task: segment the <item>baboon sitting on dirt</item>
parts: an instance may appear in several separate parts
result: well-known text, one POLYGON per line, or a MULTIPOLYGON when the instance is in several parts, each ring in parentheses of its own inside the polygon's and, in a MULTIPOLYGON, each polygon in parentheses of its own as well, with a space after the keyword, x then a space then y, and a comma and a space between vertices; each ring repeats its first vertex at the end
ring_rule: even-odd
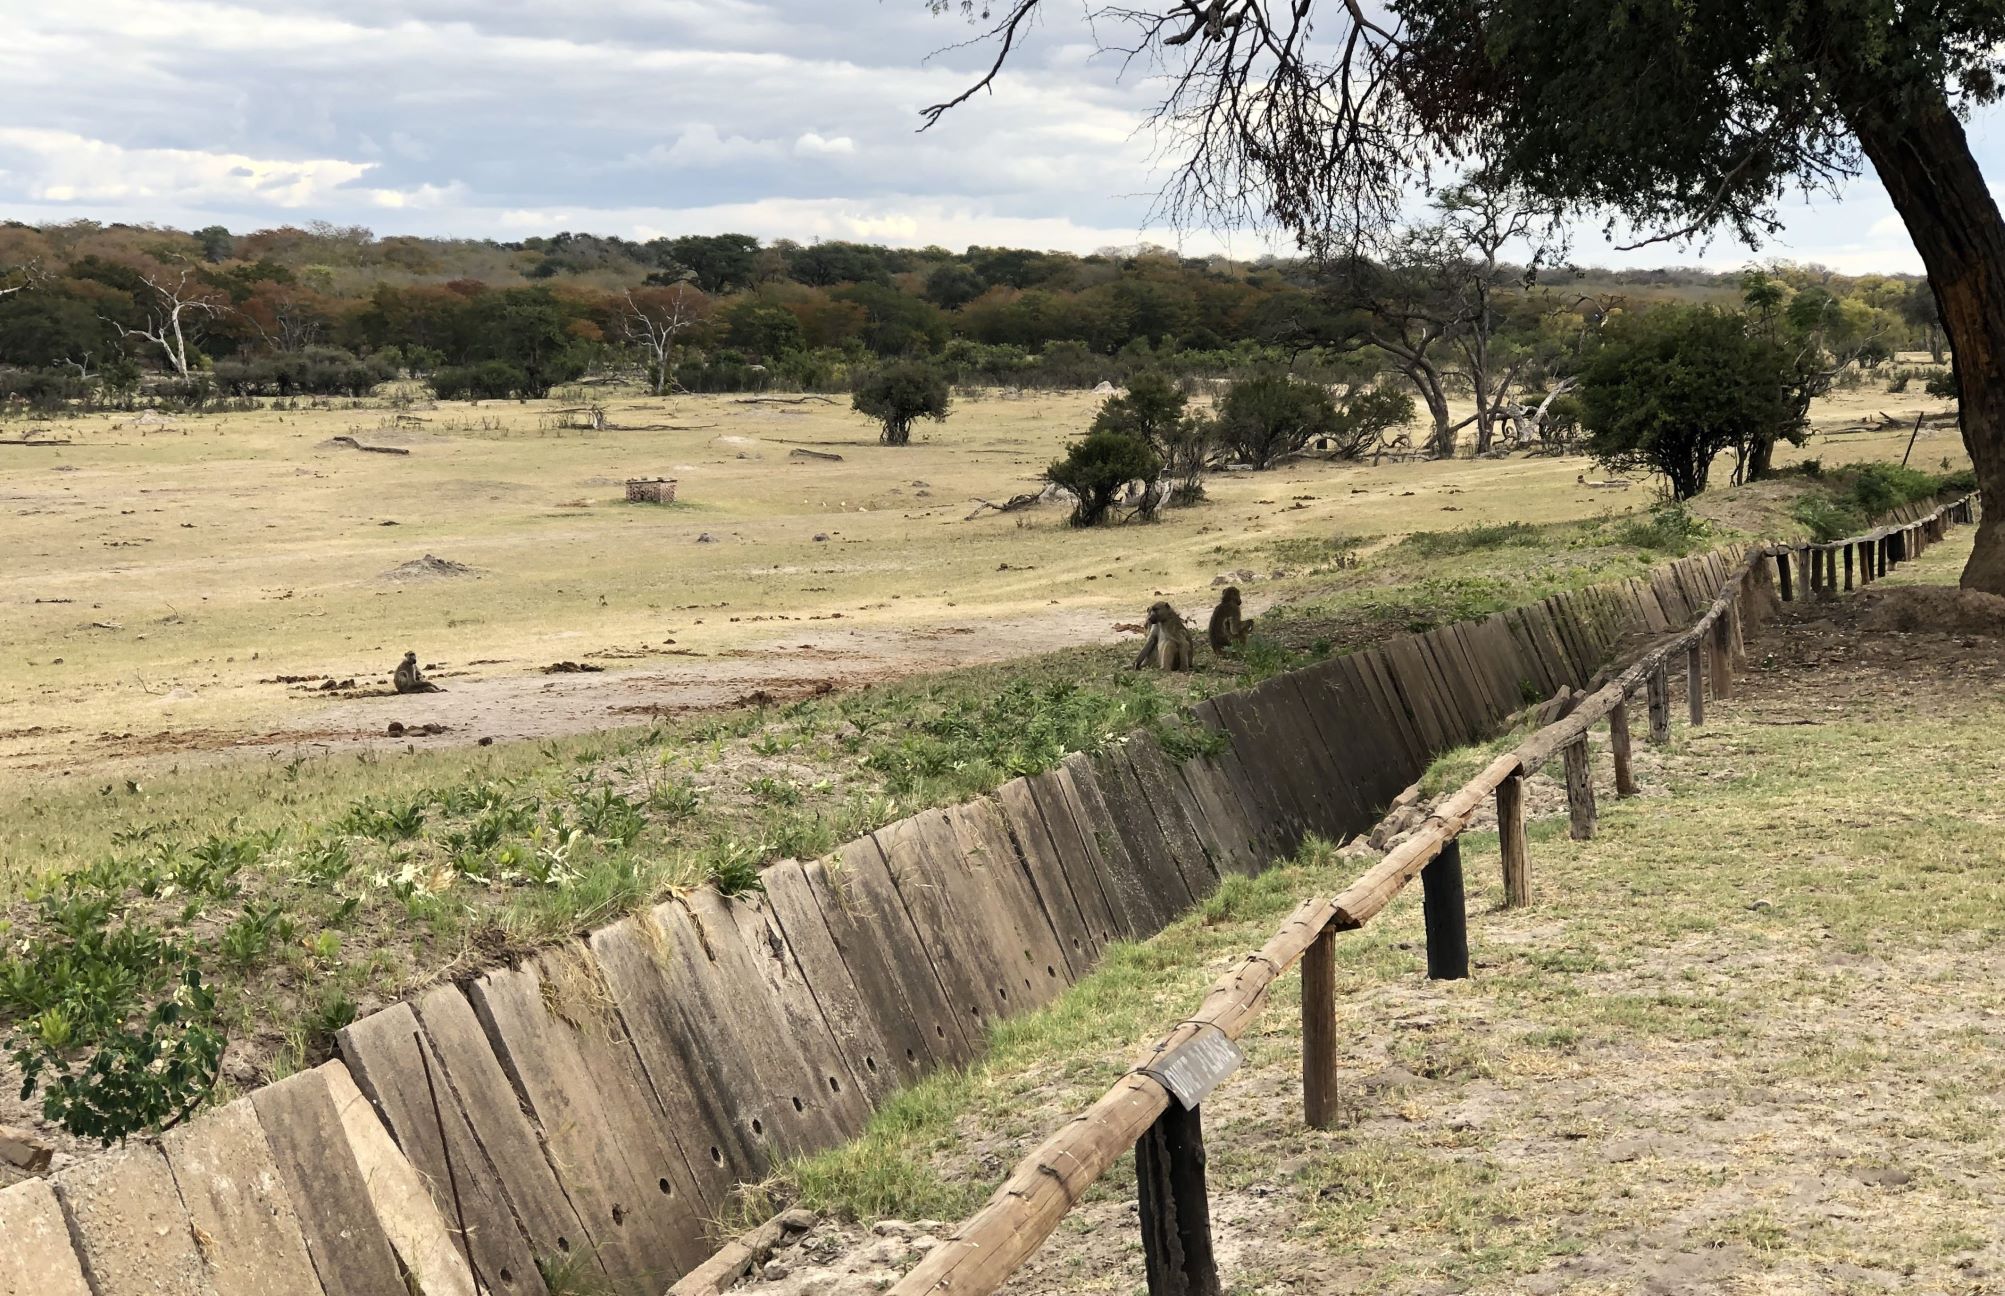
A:
POLYGON ((1229 586, 1223 590, 1218 604, 1211 615, 1208 632, 1209 641, 1215 653, 1224 653, 1228 648, 1243 645, 1250 634, 1254 622, 1242 618, 1240 592, 1237 587, 1229 586))
POLYGON ((425 679, 414 651, 407 651, 395 672, 394 685, 397 694, 444 692, 441 688, 425 679))
POLYGON ((1132 669, 1140 670, 1151 664, 1162 671, 1185 671, 1192 668, 1194 656, 1193 640, 1184 622, 1168 602, 1158 602, 1149 609, 1147 620, 1148 633, 1132 669))

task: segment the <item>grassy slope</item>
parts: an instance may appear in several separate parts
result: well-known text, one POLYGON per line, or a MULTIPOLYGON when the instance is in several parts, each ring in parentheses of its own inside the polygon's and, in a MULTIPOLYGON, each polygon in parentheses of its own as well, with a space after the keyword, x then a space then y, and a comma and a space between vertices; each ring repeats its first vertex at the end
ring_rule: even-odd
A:
MULTIPOLYGON (((1697 733, 1679 725, 1670 747, 1642 751, 1643 798, 1604 802, 1601 836, 1586 844, 1566 839, 1562 799, 1549 787, 1532 833, 1536 906, 1503 914, 1489 833, 1466 839, 1475 978, 1451 985, 1423 982, 1418 899, 1339 943, 1339 1034, 1349 1107, 1340 1129, 1319 1135, 1298 1124, 1299 983, 1291 976, 1249 1041, 1250 1064, 1207 1103, 1216 1223, 1232 1289, 1259 1292, 1311 1279, 1359 1291, 1664 1290, 1974 1290, 2005 1261, 2005 1242, 1986 1207, 2001 1189, 1998 918, 2005 895, 1996 837, 2005 654, 1994 639, 1852 633, 1814 624, 1765 632, 1743 693, 1697 733)), ((1228 886, 1207 908, 1146 945, 1116 950, 1106 968, 1042 1013, 997 1028, 990 1057, 967 1071, 933 1077, 885 1108, 863 1141, 797 1165, 788 1177, 808 1204, 855 1218, 957 1216, 980 1200, 1024 1150, 1122 1071, 1134 1046, 1172 1025, 1231 958, 1255 946, 1299 896, 1333 888, 1356 870, 1312 849, 1294 867, 1228 886)), ((1024 1290, 1123 1291, 1140 1281, 1124 1161, 1018 1282, 1024 1290)), ((1963 546, 1949 543, 1902 580, 1953 581, 1963 546)))

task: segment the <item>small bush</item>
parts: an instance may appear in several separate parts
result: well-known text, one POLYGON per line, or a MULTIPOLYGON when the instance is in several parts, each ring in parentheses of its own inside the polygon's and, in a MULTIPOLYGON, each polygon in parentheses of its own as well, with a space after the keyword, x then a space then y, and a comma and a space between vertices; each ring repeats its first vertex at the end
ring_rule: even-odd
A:
POLYGON ((1665 502, 1653 508, 1643 517, 1629 520, 1616 533, 1620 543, 1644 550, 1673 554, 1683 554, 1711 534, 1711 527, 1681 502, 1673 500, 1665 502))
POLYGON ((1943 399, 1952 399, 1958 396, 1957 383, 1953 371, 1941 371, 1929 375, 1925 384, 1925 391, 1928 396, 1943 399))
POLYGON ((1809 529, 1812 540, 1820 543, 1838 540, 1867 529, 1865 520, 1851 508, 1830 499, 1818 496, 1808 496, 1795 502, 1791 508, 1791 515, 1809 529))
POLYGON ((1106 516, 1120 490, 1131 481, 1153 482, 1162 473, 1162 460, 1146 442, 1130 434, 1102 428, 1068 447, 1067 455, 1046 468, 1046 479, 1073 494, 1075 502, 1071 522, 1076 527, 1094 526, 1106 516))
POLYGON ((442 400, 506 399, 528 394, 531 386, 528 376, 522 369, 505 361, 491 360, 475 365, 444 368, 434 373, 429 380, 436 396, 442 400))

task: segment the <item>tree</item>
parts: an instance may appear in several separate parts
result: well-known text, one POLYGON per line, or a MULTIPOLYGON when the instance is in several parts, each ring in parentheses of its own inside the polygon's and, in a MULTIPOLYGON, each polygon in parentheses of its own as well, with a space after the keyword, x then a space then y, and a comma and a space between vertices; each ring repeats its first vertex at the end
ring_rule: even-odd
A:
POLYGON ((1269 373, 1234 382, 1221 403, 1215 422, 1217 439, 1257 470, 1269 467, 1277 458, 1303 450, 1313 438, 1334 432, 1340 422, 1337 407, 1327 388, 1295 380, 1285 373, 1269 373))
POLYGON ((119 325, 125 336, 139 338, 158 346, 178 377, 186 383, 192 376, 191 348, 198 343, 207 320, 222 313, 224 306, 216 301, 211 290, 196 277, 193 267, 182 267, 177 273, 163 268, 141 272, 140 277, 147 291, 141 295, 145 321, 142 325, 119 325))
POLYGON ((760 245, 757 239, 749 235, 727 233, 713 236, 690 235, 670 240, 658 240, 646 246, 657 255, 663 269, 672 273, 678 268, 686 268, 695 274, 697 286, 704 292, 713 295, 751 286, 754 281, 760 245))
POLYGON ((641 352, 647 362, 651 393, 656 396, 665 396, 673 389, 678 338, 709 315, 709 298, 689 284, 681 283, 665 287, 650 287, 626 292, 619 320, 622 335, 641 352))
POLYGON ((1158 472, 1129 478, 1144 482, 1144 495, 1137 514, 1145 520, 1152 520, 1163 502, 1162 476, 1167 472, 1178 484, 1179 502, 1189 502, 1203 495, 1197 480, 1202 471, 1207 440, 1200 429, 1186 428, 1188 396, 1162 372, 1150 370, 1131 377, 1126 393, 1108 397, 1097 413, 1091 431, 1120 433, 1141 442, 1153 451, 1158 472))
POLYGON ((852 396, 853 409, 878 421, 882 427, 881 439, 884 445, 901 446, 909 444, 912 424, 922 417, 944 422, 950 412, 951 396, 946 376, 938 367, 920 360, 898 361, 871 371, 856 381, 852 396))
POLYGON ((1705 490, 1714 459, 1730 450, 1741 454, 1797 417, 1784 391, 1792 369, 1784 350, 1749 332, 1744 316, 1710 308, 1666 305, 1640 315, 1626 316, 1612 324, 1581 375, 1579 398, 1590 453, 1611 468, 1655 471, 1666 477, 1676 500, 1689 499, 1705 490))
POLYGON ((1107 515, 1120 491, 1130 482, 1158 480, 1163 470, 1162 460, 1147 442, 1126 432, 1096 426, 1084 439, 1068 446, 1067 455, 1046 468, 1046 479, 1073 494, 1075 502, 1070 524, 1079 527, 1094 526, 1107 515))
MULTIPOLYGON (((1314 251, 1352 245, 1393 224, 1415 177, 1442 158, 1459 159, 1479 140, 1491 174, 1564 210, 1608 210, 1651 239, 1693 239, 1728 230, 1751 245, 1778 228, 1777 199, 1792 188, 1830 186, 1871 162, 1920 253, 1955 360, 1963 432, 1986 503, 1963 585, 2005 595, 2005 220, 1970 149, 1961 116, 2005 94, 1996 51, 2005 41, 2005 6, 1965 0, 1649 0, 1620 6, 1571 0, 1393 0, 1386 13, 1351 0, 1155 0, 1105 12, 1131 29, 1107 42, 1164 69, 1157 124, 1186 148, 1161 200, 1171 218, 1272 219, 1314 251)), ((923 110, 929 124, 995 82, 1047 0, 925 0, 932 11, 983 15, 998 53, 986 72, 957 96, 923 110)))

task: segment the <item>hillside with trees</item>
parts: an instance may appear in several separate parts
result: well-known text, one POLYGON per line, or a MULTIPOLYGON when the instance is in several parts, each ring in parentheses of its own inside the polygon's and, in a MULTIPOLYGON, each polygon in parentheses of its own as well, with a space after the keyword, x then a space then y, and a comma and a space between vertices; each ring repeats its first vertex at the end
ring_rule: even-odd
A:
POLYGON ((893 360, 924 359, 957 385, 1085 387, 1155 369, 1187 380, 1285 372, 1328 384, 1393 386, 1415 398, 1437 453, 1473 425, 1479 452, 1521 424, 1575 373, 1606 320, 1670 302, 1719 306, 1815 327, 1816 365, 1875 364, 1896 350, 1942 349, 1926 283, 1901 276, 1842 276, 1814 266, 1776 265, 1756 276, 1677 269, 1613 271, 1505 259, 1537 233, 1507 196, 1460 187, 1378 259, 1331 263, 1187 257, 1150 245, 1084 255, 1005 248, 903 249, 848 242, 794 243, 726 233, 639 241, 569 232, 512 243, 390 236, 320 223, 243 233, 75 223, 0 226, 0 396, 41 411, 145 399, 187 404, 230 398, 357 397, 398 376, 426 380, 441 399, 537 398, 584 378, 636 380, 652 391, 845 390, 893 360), (1475 401, 1474 417, 1450 417, 1449 401, 1475 401))

